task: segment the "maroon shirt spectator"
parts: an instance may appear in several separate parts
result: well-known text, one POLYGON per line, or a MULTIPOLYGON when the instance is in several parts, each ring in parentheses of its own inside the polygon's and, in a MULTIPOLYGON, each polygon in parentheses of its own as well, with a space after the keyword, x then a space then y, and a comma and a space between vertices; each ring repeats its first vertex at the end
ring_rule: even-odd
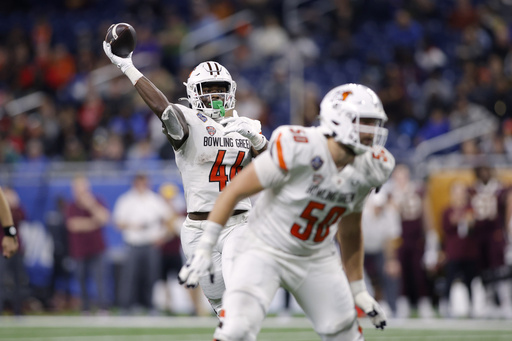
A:
MULTIPOLYGON (((88 209, 80 207, 76 202, 71 202, 66 209, 66 219, 68 226, 68 232, 69 248, 71 257, 78 259, 82 259, 102 253, 106 249, 102 229, 103 226, 98 226, 94 229, 89 231, 72 231, 69 226, 71 220, 77 218, 82 218, 93 219, 93 214, 88 209)), ((104 206, 98 198, 97 200, 99 205, 104 206)))
POLYGON ((507 188, 499 181, 493 177, 491 168, 486 167, 476 167, 475 172, 477 177, 477 181, 473 187, 468 190, 471 198, 471 206, 474 212, 475 224, 474 228, 478 243, 478 247, 480 251, 480 264, 481 270, 494 269, 505 264, 506 232, 505 223, 506 203, 508 192, 507 188))
POLYGON ((105 242, 103 237, 102 230, 110 218, 110 213, 102 202, 95 197, 91 192, 88 179, 83 176, 78 176, 73 179, 72 186, 73 200, 66 209, 66 226, 68 231, 69 245, 69 253, 71 257, 75 259, 76 267, 76 275, 80 285, 81 298, 82 302, 82 310, 87 313, 91 307, 91 302, 87 283, 90 276, 94 279, 98 298, 97 301, 100 309, 104 311, 107 307, 106 291, 104 285, 104 258, 105 242))
POLYGON ((422 182, 413 181, 410 177, 410 171, 408 165, 400 164, 396 166, 392 176, 392 181, 391 196, 400 213, 402 230, 401 235, 402 242, 398 250, 398 256, 402 270, 402 294, 411 305, 418 307, 418 312, 421 317, 432 317, 433 312, 432 309, 431 296, 432 288, 429 282, 424 261, 426 231, 430 228, 429 219, 430 210, 425 199, 425 193, 422 182))
POLYGON ((453 260, 457 261, 464 260, 476 261, 479 256, 477 240, 472 226, 474 222, 472 217, 473 213, 469 206, 467 206, 462 208, 450 207, 445 210, 443 214, 444 247, 443 247, 447 261, 453 260))
POLYGON ((443 213, 442 225, 444 234, 443 249, 446 259, 445 267, 446 285, 444 289, 443 298, 445 302, 449 301, 451 287, 455 279, 460 277, 468 290, 470 301, 472 300, 472 293, 471 282, 477 275, 477 263, 479 255, 477 240, 474 231, 474 213, 469 204, 469 199, 467 187, 465 184, 458 182, 452 185, 451 192, 451 204, 443 213))
POLYGON ((484 310, 486 317, 492 317, 501 310, 505 318, 511 316, 511 310, 512 302, 509 293, 510 289, 506 280, 497 279, 495 275, 500 272, 499 268, 505 264, 507 223, 506 214, 509 191, 495 176, 493 169, 487 166, 481 166, 474 169, 477 180, 469 192, 471 199, 471 205, 475 214, 475 225, 474 229, 478 245, 479 257, 479 270, 485 287, 486 297, 486 307, 484 310), (500 309, 496 306, 496 298, 498 298, 500 309))

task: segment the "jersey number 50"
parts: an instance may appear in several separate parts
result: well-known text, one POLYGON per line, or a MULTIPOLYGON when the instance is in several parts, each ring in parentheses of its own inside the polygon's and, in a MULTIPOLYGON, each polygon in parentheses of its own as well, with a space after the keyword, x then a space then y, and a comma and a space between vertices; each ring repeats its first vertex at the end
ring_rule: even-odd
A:
MULTIPOLYGON (((290 231, 292 235, 302 240, 308 240, 312 233, 313 229, 319 218, 313 215, 312 211, 316 209, 321 211, 325 208, 325 204, 319 203, 311 200, 300 216, 308 222, 305 228, 296 223, 292 227, 290 231)), ((313 241, 316 242, 322 242, 329 234, 330 226, 336 223, 345 211, 347 209, 343 207, 337 207, 335 206, 328 212, 326 216, 318 225, 313 241)))
POLYGON ((228 181, 232 180, 236 174, 242 170, 243 166, 241 166, 245 156, 245 152, 239 150, 235 161, 228 172, 226 172, 226 165, 222 164, 224 157, 226 153, 226 150, 219 150, 217 154, 216 158, 209 175, 209 182, 219 182, 219 191, 222 191, 226 185, 228 181), (229 177, 227 176, 229 172, 229 177))

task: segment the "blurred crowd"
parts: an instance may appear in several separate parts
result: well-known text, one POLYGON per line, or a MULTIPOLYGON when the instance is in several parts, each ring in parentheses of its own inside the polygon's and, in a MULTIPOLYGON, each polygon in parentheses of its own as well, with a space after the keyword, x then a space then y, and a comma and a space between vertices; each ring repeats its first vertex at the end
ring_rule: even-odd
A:
POLYGON ((262 121, 264 134, 269 135, 276 126, 293 122, 316 124, 319 100, 328 89, 345 82, 358 82, 369 86, 379 94, 388 113, 390 134, 387 145, 399 159, 421 142, 481 120, 494 122, 497 128, 495 132, 449 148, 443 152, 482 153, 510 156, 512 152, 512 121, 509 114, 512 103, 512 47, 511 40, 512 4, 502 0, 458 0, 368 1, 364 0, 310 1, 300 5, 290 15, 284 1, 255 0, 191 1, 186 2, 173 0, 151 1, 112 0, 107 3, 90 0, 66 1, 45 1, 44 5, 36 1, 2 1, 0 8, 0 105, 0 160, 4 163, 44 163, 50 160, 73 161, 96 160, 140 160, 173 158, 173 153, 160 132, 160 125, 125 78, 108 71, 111 67, 100 46, 106 31, 113 22, 129 22, 136 28, 138 41, 134 59, 143 55, 145 73, 173 102, 186 95, 182 85, 193 66, 181 57, 180 44, 189 33, 207 26, 208 40, 225 44, 222 20, 242 10, 249 10, 253 19, 240 22, 230 34, 228 53, 210 54, 212 49, 197 50, 197 63, 206 58, 216 59, 229 69, 238 85, 237 109, 242 114, 262 121), (298 95, 290 97, 296 86, 292 72, 298 72, 305 82, 298 95), (289 61, 298 59, 302 69, 297 70, 289 61), (290 101, 302 100, 301 106, 290 101))

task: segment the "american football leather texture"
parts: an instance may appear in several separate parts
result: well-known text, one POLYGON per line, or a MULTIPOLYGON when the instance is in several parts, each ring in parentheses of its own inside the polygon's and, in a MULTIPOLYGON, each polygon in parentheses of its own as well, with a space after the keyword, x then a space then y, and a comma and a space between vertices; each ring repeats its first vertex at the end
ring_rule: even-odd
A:
POLYGON ((130 25, 126 23, 118 23, 110 26, 105 37, 105 41, 111 45, 111 49, 113 54, 120 57, 124 58, 128 56, 135 48, 136 42, 136 33, 134 28, 130 25))

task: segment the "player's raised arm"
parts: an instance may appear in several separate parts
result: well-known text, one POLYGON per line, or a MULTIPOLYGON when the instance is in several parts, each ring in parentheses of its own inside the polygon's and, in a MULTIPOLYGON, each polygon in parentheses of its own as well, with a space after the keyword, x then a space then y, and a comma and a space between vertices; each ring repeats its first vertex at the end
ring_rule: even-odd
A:
POLYGON ((171 138, 170 141, 177 148, 180 144, 176 142, 185 140, 188 135, 188 126, 181 110, 171 103, 159 89, 134 66, 132 59, 133 50, 135 47, 135 32, 131 26, 127 24, 115 24, 110 27, 107 33, 106 39, 103 43, 103 48, 105 53, 112 63, 118 67, 130 80, 142 98, 148 106, 161 120, 166 134, 171 138), (113 30, 119 32, 119 34, 111 38, 113 30), (116 53, 122 48, 124 48, 124 54, 116 53), (130 39, 121 39, 130 35, 134 36, 130 39), (123 27, 125 31, 120 31, 123 27), (130 26, 131 30, 126 29, 130 26))

